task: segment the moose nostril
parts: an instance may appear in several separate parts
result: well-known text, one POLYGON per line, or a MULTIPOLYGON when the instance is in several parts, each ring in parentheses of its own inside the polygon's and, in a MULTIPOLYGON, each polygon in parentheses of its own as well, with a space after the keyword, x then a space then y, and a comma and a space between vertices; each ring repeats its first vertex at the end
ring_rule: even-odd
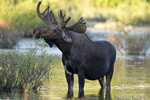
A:
POLYGON ((36 30, 34 28, 33 33, 34 34, 35 34, 36 30))

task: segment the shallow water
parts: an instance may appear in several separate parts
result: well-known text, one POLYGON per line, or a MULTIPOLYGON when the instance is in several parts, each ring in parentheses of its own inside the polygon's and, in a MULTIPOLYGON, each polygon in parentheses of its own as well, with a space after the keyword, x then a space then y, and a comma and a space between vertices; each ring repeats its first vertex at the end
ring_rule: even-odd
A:
MULTIPOLYGON (((149 100, 150 98, 150 65, 149 67, 150 62, 150 58, 146 58, 142 56, 118 56, 115 65, 114 75, 112 80, 112 84, 111 95, 112 100, 149 100)), ((13 100, 60 100, 65 99, 67 92, 67 84, 65 79, 64 70, 64 69, 61 62, 61 58, 59 56, 52 64, 51 66, 53 67, 51 71, 52 71, 51 78, 39 91, 35 92, 31 91, 31 90, 26 93, 14 91, 12 92, 0 92, 0 100, 2 99, 13 100)), ((99 99, 99 95, 100 87, 98 81, 92 81, 86 80, 85 85, 85 99, 88 100, 101 100, 103 99, 99 99)), ((78 93, 78 82, 77 75, 75 75, 74 90, 74 96, 73 100, 77 99, 78 93)), ((105 95, 104 93, 104 97, 105 99, 105 95)))

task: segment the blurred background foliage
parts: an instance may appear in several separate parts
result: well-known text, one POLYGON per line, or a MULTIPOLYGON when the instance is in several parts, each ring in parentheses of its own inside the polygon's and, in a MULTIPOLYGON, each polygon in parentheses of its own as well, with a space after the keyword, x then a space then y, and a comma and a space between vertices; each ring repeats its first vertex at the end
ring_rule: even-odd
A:
MULTIPOLYGON (((150 0, 42 0, 41 11, 45 9, 48 4, 54 12, 56 16, 57 14, 57 10, 58 12, 61 8, 67 15, 72 17, 72 22, 74 22, 82 16, 88 21, 88 19, 94 19, 97 21, 105 21, 109 20, 118 21, 124 24, 132 24, 141 25, 150 24, 150 0)), ((39 0, 1 0, 0 7, 0 27, 3 27, 15 29, 24 29, 24 30, 33 28, 34 27, 39 24, 43 24, 43 23, 38 17, 36 13, 36 7, 39 0)))
MULTIPOLYGON (((57 13, 61 8, 66 15, 67 17, 71 16, 72 18, 69 24, 71 24, 77 21, 80 17, 84 17, 85 21, 87 22, 87 26, 88 26, 100 29, 113 29, 117 30, 121 28, 122 28, 123 32, 125 30, 121 27, 132 25, 130 26, 148 26, 149 28, 150 22, 150 0, 42 0, 41 11, 42 13, 48 5, 50 5, 50 9, 52 9, 55 14, 56 19, 58 20, 58 16, 57 13)), ((0 0, 0 48, 13 48, 13 47, 20 38, 25 37, 31 37, 33 28, 39 25, 44 25, 43 21, 37 16, 36 9, 39 0, 0 0)), ((110 41, 118 37, 114 35, 114 37, 111 37, 110 41)), ((133 37, 134 37, 133 41, 137 39, 134 35, 133 37)), ((129 34, 127 39, 127 41, 130 36, 129 34)), ((119 36, 121 39, 120 35, 119 36)))
POLYGON ((118 34, 110 33, 111 34, 106 34, 106 36, 109 40, 109 42, 110 40, 112 44, 113 43, 118 51, 123 54, 123 52, 126 52, 126 54, 133 55, 146 55, 147 52, 150 46, 150 32, 146 32, 146 30, 144 33, 144 31, 139 34, 139 33, 128 31, 118 31, 118 34))

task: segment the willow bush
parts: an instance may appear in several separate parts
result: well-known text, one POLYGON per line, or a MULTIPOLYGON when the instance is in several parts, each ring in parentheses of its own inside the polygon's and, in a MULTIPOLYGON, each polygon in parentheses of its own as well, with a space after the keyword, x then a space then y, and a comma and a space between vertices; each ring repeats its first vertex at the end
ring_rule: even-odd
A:
POLYGON ((25 53, 18 53, 17 51, 11 52, 10 51, 6 52, 0 52, 0 90, 10 90, 17 89, 21 90, 26 88, 30 89, 28 88, 36 89, 42 85, 45 79, 45 78, 49 78, 50 71, 51 67, 50 65, 51 61, 50 62, 51 56, 50 56, 45 53, 47 52, 42 49, 41 50, 41 55, 39 56, 36 55, 37 51, 37 48, 33 49, 30 49, 29 52, 25 53))

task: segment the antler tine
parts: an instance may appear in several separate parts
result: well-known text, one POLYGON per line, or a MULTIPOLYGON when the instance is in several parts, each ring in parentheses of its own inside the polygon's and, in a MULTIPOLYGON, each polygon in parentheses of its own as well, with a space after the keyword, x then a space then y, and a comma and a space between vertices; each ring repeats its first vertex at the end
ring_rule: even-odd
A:
POLYGON ((41 15, 39 8, 40 10, 41 1, 40 1, 37 6, 37 14, 41 19, 42 15, 42 13, 41 15))
POLYGON ((55 18, 54 14, 52 10, 49 12, 49 6, 48 6, 41 15, 40 10, 41 1, 40 1, 37 6, 37 14, 46 24, 51 25, 55 25, 53 24, 57 25, 57 22, 55 18))
POLYGON ((65 21, 65 14, 62 13, 62 10, 61 10, 59 11, 58 12, 59 19, 60 23, 60 27, 63 28, 65 28, 68 22, 70 21, 71 17, 68 17, 65 21))
POLYGON ((82 16, 76 23, 68 27, 66 27, 66 29, 72 31, 81 33, 85 33, 87 26, 86 28, 86 23, 83 18, 82 16))
POLYGON ((72 17, 67 17, 69 18, 65 20, 65 14, 62 13, 62 11, 61 9, 58 13, 60 23, 60 27, 63 29, 66 29, 67 30, 76 32, 81 33, 85 33, 87 26, 86 28, 86 23, 83 18, 82 16, 75 24, 74 24, 68 27, 66 27, 67 24, 71 18, 72 17))
POLYGON ((51 24, 47 22, 44 18, 45 16, 43 15, 46 15, 47 11, 48 13, 49 8, 48 6, 42 14, 41 15, 40 10, 41 0, 38 4, 37 9, 37 15, 47 24, 51 24))
POLYGON ((86 23, 83 18, 82 16, 76 23, 71 26, 73 26, 79 24, 86 24, 86 23))

